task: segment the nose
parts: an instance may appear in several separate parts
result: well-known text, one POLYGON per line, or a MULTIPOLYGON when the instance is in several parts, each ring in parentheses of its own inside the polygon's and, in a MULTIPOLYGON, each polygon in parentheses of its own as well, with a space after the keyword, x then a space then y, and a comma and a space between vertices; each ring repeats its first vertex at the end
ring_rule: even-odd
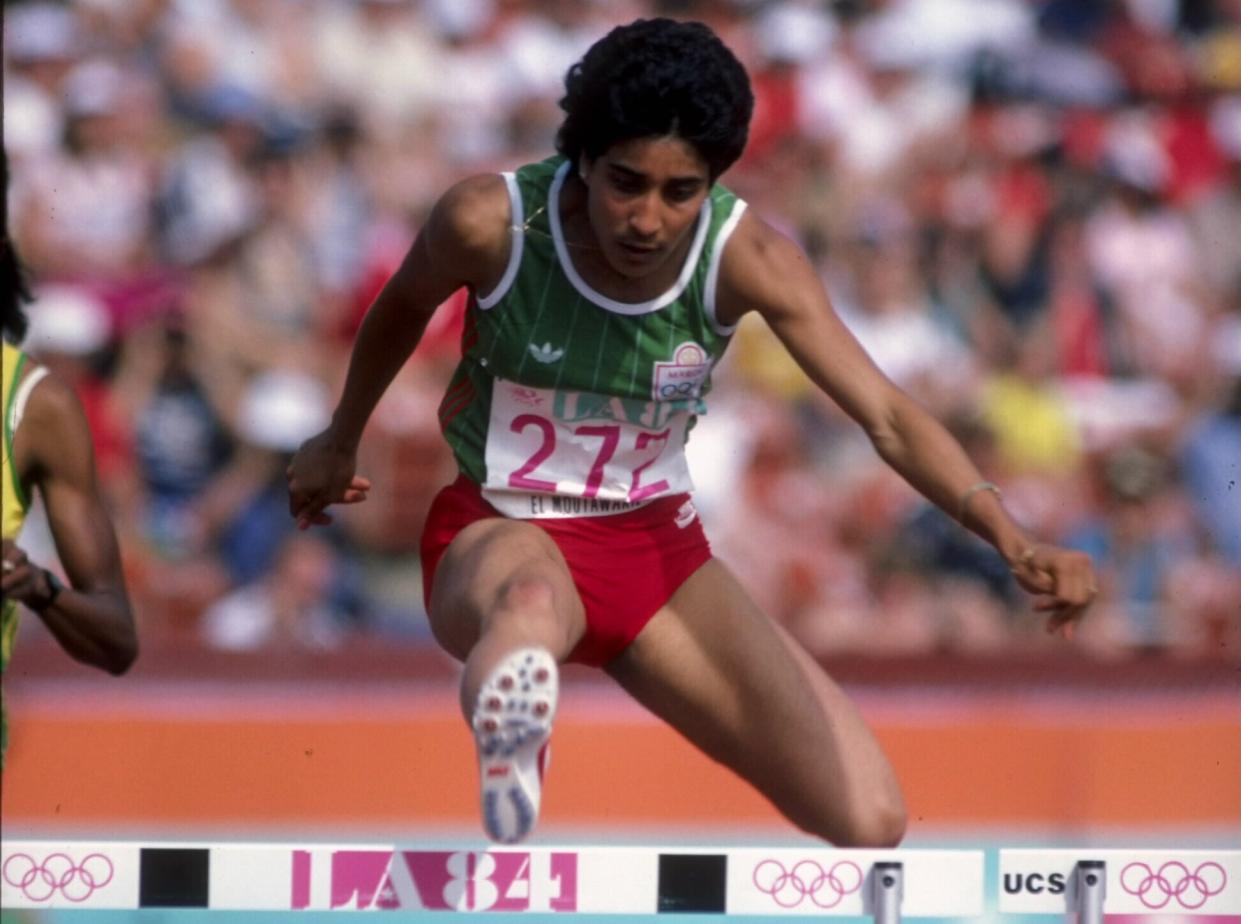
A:
POLYGON ((631 232, 636 236, 644 239, 653 238, 658 235, 661 225, 661 220, 657 195, 653 192, 636 198, 631 208, 628 221, 631 232))

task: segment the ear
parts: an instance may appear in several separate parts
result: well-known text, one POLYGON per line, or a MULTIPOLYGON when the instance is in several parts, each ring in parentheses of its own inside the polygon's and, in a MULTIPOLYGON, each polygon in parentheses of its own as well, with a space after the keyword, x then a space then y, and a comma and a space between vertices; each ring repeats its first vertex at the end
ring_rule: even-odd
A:
POLYGON ((589 184, 589 174, 593 161, 588 158, 584 153, 580 155, 577 167, 577 172, 579 177, 583 183, 589 184))

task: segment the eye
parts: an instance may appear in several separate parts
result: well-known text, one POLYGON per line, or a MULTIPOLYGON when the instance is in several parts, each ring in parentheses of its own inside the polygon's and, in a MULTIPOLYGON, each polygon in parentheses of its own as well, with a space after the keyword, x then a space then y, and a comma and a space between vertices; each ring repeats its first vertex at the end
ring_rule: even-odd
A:
POLYGON ((665 194, 669 201, 677 203, 682 203, 693 199, 699 192, 701 188, 701 184, 695 182, 693 183, 682 183, 671 186, 665 194))
POLYGON ((630 174, 617 172, 609 175, 610 184, 618 193, 629 195, 636 194, 642 191, 644 185, 641 178, 630 174))

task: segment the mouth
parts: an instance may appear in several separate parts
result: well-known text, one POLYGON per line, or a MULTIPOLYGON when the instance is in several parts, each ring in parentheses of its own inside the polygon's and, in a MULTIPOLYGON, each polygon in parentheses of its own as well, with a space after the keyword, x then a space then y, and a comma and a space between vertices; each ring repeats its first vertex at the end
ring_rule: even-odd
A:
POLYGON ((658 245, 652 244, 644 244, 630 241, 620 240, 618 243, 619 247, 624 254, 632 260, 642 262, 650 259, 658 253, 661 249, 658 245))

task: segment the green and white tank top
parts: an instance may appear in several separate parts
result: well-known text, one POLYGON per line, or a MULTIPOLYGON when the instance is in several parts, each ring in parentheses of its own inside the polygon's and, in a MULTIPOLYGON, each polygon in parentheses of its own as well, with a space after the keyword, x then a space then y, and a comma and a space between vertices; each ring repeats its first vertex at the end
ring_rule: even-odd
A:
POLYGON ((658 497, 693 490, 684 454, 685 441, 697 415, 703 413, 712 371, 735 329, 715 319, 715 291, 724 247, 746 205, 725 187, 715 185, 703 204, 682 270, 671 289, 641 304, 616 301, 593 290, 576 271, 561 228, 559 203, 570 165, 562 157, 555 157, 505 174, 512 210, 510 258, 496 289, 470 298, 462 340, 462 357, 440 406, 440 424, 462 472, 482 486, 484 496, 504 514, 518 518, 603 515, 630 510, 658 497))

